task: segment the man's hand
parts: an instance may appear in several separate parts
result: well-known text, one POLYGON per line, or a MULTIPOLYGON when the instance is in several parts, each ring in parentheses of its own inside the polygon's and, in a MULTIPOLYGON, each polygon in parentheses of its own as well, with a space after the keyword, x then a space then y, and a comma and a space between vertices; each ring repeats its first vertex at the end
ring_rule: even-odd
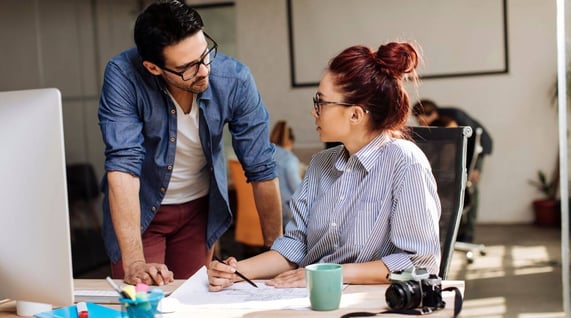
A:
POLYGON ((143 261, 137 261, 128 265, 125 269, 125 275, 124 279, 125 283, 134 285, 137 283, 144 283, 148 285, 156 285, 161 286, 173 282, 174 280, 173 272, 169 270, 165 264, 151 263, 146 263, 143 261))

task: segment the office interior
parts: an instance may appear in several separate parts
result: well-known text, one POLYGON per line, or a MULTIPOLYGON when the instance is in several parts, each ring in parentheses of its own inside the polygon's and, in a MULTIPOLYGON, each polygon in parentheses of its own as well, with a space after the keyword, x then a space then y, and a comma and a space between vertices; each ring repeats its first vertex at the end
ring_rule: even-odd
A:
MULTIPOLYGON (((440 20, 430 19, 448 6, 459 5, 456 0, 431 0, 429 7, 415 0, 380 1, 376 0, 237 0, 231 1, 187 0, 188 4, 196 6, 204 18, 207 32, 220 43, 220 51, 236 57, 250 67, 271 117, 271 124, 281 119, 286 119, 296 133, 295 153, 306 163, 314 152, 322 149, 310 112, 316 85, 302 85, 314 79, 292 79, 292 43, 288 21, 298 19, 304 28, 325 30, 330 26, 349 34, 356 44, 366 44, 376 48, 380 43, 392 40, 409 40, 406 34, 385 34, 382 27, 364 27, 356 21, 363 9, 374 12, 380 21, 393 11, 385 8, 406 7, 399 22, 402 26, 427 21, 426 28, 435 32, 457 30, 443 37, 436 36, 448 49, 436 56, 423 56, 428 75, 431 65, 446 65, 446 61, 455 61, 458 47, 463 45, 461 39, 473 36, 468 30, 484 30, 506 42, 477 45, 462 53, 468 62, 492 59, 492 65, 465 69, 445 71, 440 76, 423 78, 418 86, 407 86, 412 100, 429 98, 442 105, 462 108, 481 121, 492 134, 494 141, 494 153, 486 159, 480 186, 479 224, 496 226, 529 225, 535 222, 531 202, 542 195, 529 181, 536 178, 538 170, 545 171, 550 177, 558 161, 558 126, 557 107, 554 99, 557 69, 556 26, 556 1, 536 0, 468 0, 460 2, 467 6, 480 2, 505 11, 456 20, 440 20), (339 8, 335 15, 308 14, 325 7, 339 8), (306 12, 304 16, 291 17, 296 12, 306 12), (462 21, 457 25, 448 23, 462 21)), ((99 91, 106 62, 115 55, 133 45, 132 34, 136 15, 150 0, 2 0, 0 4, 0 30, 2 69, 0 77, 0 91, 50 87, 56 87, 62 91, 66 158, 68 164, 89 164, 98 180, 103 173, 104 147, 100 135, 97 117, 99 91)), ((336 31, 311 39, 311 50, 320 54, 339 39, 346 37, 336 31)), ((428 43, 420 43, 427 53, 433 47, 428 43)), ((322 60, 317 70, 323 69, 328 61, 322 60)), ((101 209, 96 201, 87 208, 101 209)), ((305 31, 297 28, 296 32, 302 37, 305 31)), ((305 63, 299 55, 294 62, 305 63)))

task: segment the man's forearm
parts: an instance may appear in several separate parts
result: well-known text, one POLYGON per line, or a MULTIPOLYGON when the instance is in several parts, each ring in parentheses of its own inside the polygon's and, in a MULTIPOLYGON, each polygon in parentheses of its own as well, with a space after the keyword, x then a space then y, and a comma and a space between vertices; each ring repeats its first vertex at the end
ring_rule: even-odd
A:
POLYGON ((282 213, 278 179, 278 178, 266 181, 252 182, 252 184, 255 200, 257 210, 259 214, 265 246, 271 246, 275 239, 282 234, 282 213))
POLYGON ((123 266, 125 268, 136 262, 145 261, 143 251, 140 226, 139 179, 127 173, 112 171, 107 174, 109 189, 109 200, 111 216, 114 228, 118 241, 122 256, 123 266))

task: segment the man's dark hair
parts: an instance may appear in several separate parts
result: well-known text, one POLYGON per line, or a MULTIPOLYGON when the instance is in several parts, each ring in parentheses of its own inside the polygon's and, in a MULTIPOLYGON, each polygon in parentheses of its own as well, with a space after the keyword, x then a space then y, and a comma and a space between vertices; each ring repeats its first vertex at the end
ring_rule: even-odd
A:
POLYGON ((164 66, 164 60, 163 49, 167 46, 175 44, 194 34, 203 29, 203 22, 198 12, 191 8, 181 1, 175 0, 162 0, 149 5, 138 17, 135 24, 134 33, 134 38, 139 54, 143 60, 149 61, 160 66, 164 66))
POLYGON ((413 114, 414 116, 423 115, 431 115, 433 112, 438 111, 438 107, 434 101, 427 99, 423 99, 413 105, 413 114))

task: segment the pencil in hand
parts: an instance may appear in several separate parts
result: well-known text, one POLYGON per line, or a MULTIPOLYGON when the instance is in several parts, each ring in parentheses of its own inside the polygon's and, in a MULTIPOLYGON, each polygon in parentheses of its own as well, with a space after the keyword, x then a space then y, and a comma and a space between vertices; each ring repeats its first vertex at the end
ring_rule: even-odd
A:
MULTIPOLYGON (((239 276, 239 277, 243 279, 247 282, 254 287, 258 288, 258 286, 252 281, 238 271, 235 271, 235 274, 239 276)), ((214 256, 214 258, 215 260, 224 264, 226 264, 225 262, 218 257, 216 256, 214 256)))

